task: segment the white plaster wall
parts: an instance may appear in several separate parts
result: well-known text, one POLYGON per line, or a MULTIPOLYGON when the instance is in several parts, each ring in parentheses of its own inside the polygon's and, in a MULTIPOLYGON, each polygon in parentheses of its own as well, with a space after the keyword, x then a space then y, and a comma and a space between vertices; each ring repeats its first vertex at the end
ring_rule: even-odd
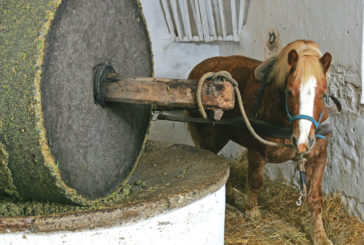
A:
POLYGON ((102 244, 111 245, 147 245, 183 245, 187 244, 194 245, 222 245, 224 241, 225 196, 225 185, 219 190, 200 199, 184 207, 167 212, 148 219, 142 220, 138 222, 125 224, 109 228, 101 228, 70 232, 36 233, 26 232, 3 234, 0 235, 0 244, 5 245, 72 245, 76 244, 81 245, 98 245, 102 244))
MULTIPOLYGON (((261 60, 278 51, 287 43, 299 39, 310 39, 316 41, 320 46, 323 53, 327 51, 331 53, 333 57, 330 79, 330 90, 341 102, 343 106, 343 113, 337 113, 334 108, 330 111, 333 123, 333 130, 329 148, 329 161, 324 175, 323 188, 324 192, 336 192, 343 193, 352 213, 364 219, 364 154, 364 106, 360 104, 362 79, 363 41, 363 10, 364 5, 363 0, 248 0, 247 20, 240 37, 240 43, 216 43, 210 44, 174 43, 169 34, 163 18, 163 14, 158 1, 141 0, 142 5, 151 37, 155 66, 155 76, 160 77, 186 78, 192 67, 207 57, 222 55, 241 54, 261 60), (275 48, 271 48, 267 45, 268 35, 273 30, 277 35, 277 44, 275 48)), ((150 132, 150 138, 164 141, 193 144, 183 123, 153 122, 150 132)), ((287 163, 280 165, 268 165, 265 172, 273 178, 278 178, 293 183, 296 179, 293 163, 287 163)), ((234 159, 242 149, 233 145, 224 148, 223 154, 234 159)))

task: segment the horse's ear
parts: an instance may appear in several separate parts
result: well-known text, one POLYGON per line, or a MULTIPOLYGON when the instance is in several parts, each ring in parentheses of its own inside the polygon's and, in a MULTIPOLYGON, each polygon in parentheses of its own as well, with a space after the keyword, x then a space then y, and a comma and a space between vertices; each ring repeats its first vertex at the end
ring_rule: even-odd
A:
POLYGON ((290 67, 290 68, 295 67, 296 67, 299 57, 297 51, 294 49, 292 49, 288 54, 288 63, 290 67))
POLYGON ((332 58, 331 54, 327 52, 320 58, 320 61, 323 67, 325 75, 327 73, 330 67, 331 62, 332 58))
POLYGON ((270 83, 272 79, 271 78, 271 71, 277 59, 277 57, 275 56, 273 56, 267 59, 255 69, 254 74, 255 72, 255 78, 259 81, 267 83, 270 83))

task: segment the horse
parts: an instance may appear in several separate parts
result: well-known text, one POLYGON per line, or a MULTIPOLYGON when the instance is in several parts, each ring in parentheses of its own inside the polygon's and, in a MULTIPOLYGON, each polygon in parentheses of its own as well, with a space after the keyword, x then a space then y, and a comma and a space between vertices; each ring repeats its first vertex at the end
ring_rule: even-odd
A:
MULTIPOLYGON (((247 148, 248 152, 248 196, 246 206, 246 214, 252 218, 256 218, 260 216, 257 199, 259 190, 263 183, 263 171, 266 163, 279 163, 296 158, 298 154, 303 154, 307 160, 306 167, 308 193, 306 199, 312 214, 312 232, 311 237, 314 244, 332 244, 325 232, 322 219, 322 177, 327 161, 327 148, 330 132, 318 136, 316 129, 320 123, 327 120, 329 116, 325 103, 327 96, 328 86, 327 79, 332 57, 330 53, 321 54, 318 44, 309 40, 297 40, 286 45, 278 54, 267 59, 263 62, 246 57, 237 55, 226 57, 215 57, 209 58, 196 65, 189 74, 188 79, 198 79, 208 72, 228 71, 238 83, 238 88, 241 94, 247 116, 285 127, 290 127, 292 131, 291 137, 287 139, 271 136, 265 136, 264 139, 274 142, 291 145, 292 147, 278 147, 265 145, 257 141, 249 132, 235 127, 223 125, 187 123, 188 129, 196 146, 213 152, 218 153, 227 142, 231 140, 247 148)), ((222 119, 232 119, 241 116, 239 108, 236 104, 233 110, 224 111, 222 119)), ((187 111, 187 115, 195 117, 199 115, 198 111, 187 111)))

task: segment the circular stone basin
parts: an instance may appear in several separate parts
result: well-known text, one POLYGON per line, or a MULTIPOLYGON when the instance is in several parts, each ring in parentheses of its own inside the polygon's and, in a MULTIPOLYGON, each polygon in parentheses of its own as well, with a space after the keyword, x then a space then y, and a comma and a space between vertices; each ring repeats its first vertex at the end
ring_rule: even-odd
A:
POLYGON ((118 203, 110 206, 87 210, 68 213, 22 217, 6 217, 0 218, 0 238, 1 244, 111 244, 223 244, 224 235, 225 185, 229 172, 227 161, 210 152, 185 145, 174 145, 149 141, 146 145, 145 149, 133 176, 129 180, 131 193, 118 203))

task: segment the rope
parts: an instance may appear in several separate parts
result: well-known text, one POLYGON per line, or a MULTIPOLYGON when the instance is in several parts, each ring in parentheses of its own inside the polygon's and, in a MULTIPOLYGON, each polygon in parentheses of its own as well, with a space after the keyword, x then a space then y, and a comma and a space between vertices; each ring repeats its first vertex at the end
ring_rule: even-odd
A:
POLYGON ((220 71, 215 73, 209 72, 203 75, 200 79, 198 83, 196 94, 197 102, 198 107, 201 114, 204 119, 207 119, 207 115, 204 108, 203 108, 201 96, 202 86, 205 80, 210 80, 208 79, 217 80, 221 80, 230 82, 233 85, 236 96, 241 114, 247 127, 249 131, 254 137, 257 140, 261 143, 269 146, 278 147, 285 147, 292 148, 293 146, 289 144, 285 144, 268 141, 259 136, 255 131, 251 125, 244 108, 241 94, 238 88, 238 81, 234 80, 229 72, 225 71, 220 71))
POLYGON ((203 106, 201 97, 202 87, 203 84, 205 80, 207 80, 211 79, 214 74, 213 72, 207 72, 209 73, 205 73, 200 79, 198 83, 197 90, 196 89, 197 100, 197 104, 202 117, 205 119, 208 119, 207 115, 203 106))
POLYGON ((299 154, 298 159, 298 164, 299 172, 300 176, 301 188, 300 196, 296 203, 297 206, 301 206, 307 194, 306 176, 305 171, 305 164, 307 161, 307 159, 302 155, 304 154, 299 154))

